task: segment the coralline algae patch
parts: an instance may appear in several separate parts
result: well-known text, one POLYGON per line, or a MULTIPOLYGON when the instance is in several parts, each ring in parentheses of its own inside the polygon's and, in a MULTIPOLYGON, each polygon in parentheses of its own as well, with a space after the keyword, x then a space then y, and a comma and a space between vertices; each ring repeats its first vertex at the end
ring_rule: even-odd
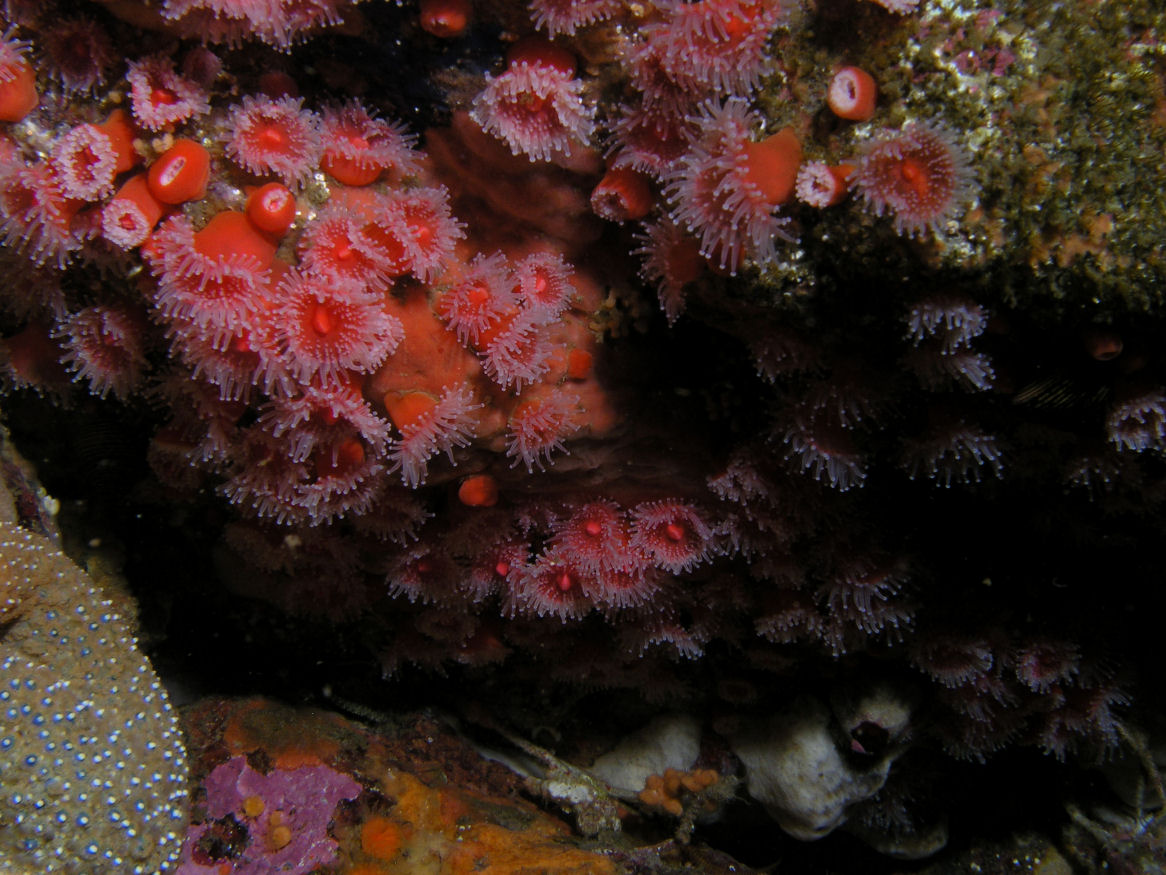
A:
POLYGON ((539 871, 605 873, 618 871, 611 861, 578 845, 565 825, 512 795, 514 778, 496 764, 485 761, 441 727, 423 718, 395 733, 378 734, 339 718, 255 700, 204 702, 186 716, 188 731, 198 744, 192 748, 206 802, 197 807, 177 872, 183 875, 226 875, 231 872, 278 871, 294 875, 325 867, 352 875, 539 871))
POLYGON ((182 737, 165 693, 149 662, 138 650, 126 623, 103 598, 91 580, 45 538, 2 522, 0 537, 0 740, 0 869, 17 872, 74 873, 153 873, 176 858, 187 815, 187 768, 182 737))

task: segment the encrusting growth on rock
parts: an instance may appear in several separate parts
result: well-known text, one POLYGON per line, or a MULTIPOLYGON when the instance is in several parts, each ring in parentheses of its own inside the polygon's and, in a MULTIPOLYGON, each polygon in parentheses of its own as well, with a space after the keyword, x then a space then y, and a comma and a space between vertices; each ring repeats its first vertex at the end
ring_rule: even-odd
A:
POLYGON ((88 577, 44 537, 0 521, 0 677, 0 809, 0 871, 151 875, 177 856, 186 818, 187 772, 183 742, 165 692, 147 659, 139 651, 127 625, 88 577))

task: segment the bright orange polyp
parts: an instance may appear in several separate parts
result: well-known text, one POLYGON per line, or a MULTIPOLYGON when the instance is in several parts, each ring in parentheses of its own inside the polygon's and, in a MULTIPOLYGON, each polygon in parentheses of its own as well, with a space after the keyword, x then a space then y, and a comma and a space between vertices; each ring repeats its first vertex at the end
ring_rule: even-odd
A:
POLYGON ((114 109, 103 123, 95 126, 108 137, 116 157, 115 173, 120 174, 128 171, 137 166, 141 159, 133 144, 135 133, 130 116, 124 109, 114 109))
POLYGON ((748 178, 759 187, 766 202, 773 206, 785 203, 794 193, 797 173, 802 161, 802 149, 796 134, 788 127, 760 142, 747 144, 745 148, 749 159, 748 178))
POLYGON ((435 36, 442 38, 452 38, 461 36, 467 29, 472 9, 469 0, 420 0, 420 21, 422 29, 435 36))
POLYGON ((138 173, 127 180, 111 201, 128 200, 136 206, 151 228, 155 226, 161 218, 165 210, 165 205, 154 196, 148 184, 146 173, 138 173))
POLYGON ((265 233, 280 237, 285 235, 295 220, 297 209, 296 201, 291 191, 285 186, 275 181, 264 185, 252 192, 247 199, 246 215, 254 226, 265 233))
POLYGON ((213 258, 251 257, 259 262, 261 269, 270 268, 275 252, 275 246, 251 225, 243 213, 232 211, 224 211, 215 215, 206 226, 195 234, 195 248, 204 255, 213 258))
POLYGON ((327 337, 333 334, 337 328, 336 321, 332 313, 322 304, 318 304, 312 307, 309 321, 311 329, 320 337, 327 337))
POLYGON ((179 139, 148 168, 148 180, 151 191, 158 200, 167 204, 176 205, 205 197, 210 169, 209 152, 200 144, 190 139, 179 139))
POLYGON ((0 82, 0 121, 15 122, 23 119, 37 106, 39 99, 36 88, 36 77, 31 65, 22 57, 6 69, 11 76, 0 82))
POLYGON ((472 507, 492 507, 497 503, 499 496, 499 487, 495 478, 487 474, 469 476, 460 485, 458 491, 458 499, 462 504, 472 507))
POLYGON ((871 75, 858 67, 848 66, 840 69, 834 76, 828 89, 827 102, 833 113, 843 119, 854 121, 866 121, 873 117, 877 98, 877 85, 871 75))
POLYGON ((654 198, 646 177, 642 174, 626 168, 609 169, 603 178, 592 192, 591 199, 592 208, 595 213, 606 220, 619 222, 642 219, 650 212, 654 204, 654 198))
POLYGON ((321 159, 321 168, 338 181, 346 185, 358 187, 368 185, 377 180, 382 172, 382 168, 374 164, 362 164, 352 159, 330 154, 321 159))

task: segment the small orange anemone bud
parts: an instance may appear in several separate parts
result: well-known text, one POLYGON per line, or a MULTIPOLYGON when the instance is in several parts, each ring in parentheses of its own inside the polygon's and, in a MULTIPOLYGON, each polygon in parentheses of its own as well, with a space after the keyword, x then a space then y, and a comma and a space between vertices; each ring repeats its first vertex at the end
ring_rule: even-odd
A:
POLYGON ((206 149, 198 142, 188 139, 179 139, 148 168, 148 181, 151 193, 162 203, 176 205, 205 197, 210 172, 210 157, 206 149))
POLYGON ((652 192, 645 175, 627 168, 617 168, 608 170, 591 194, 591 205, 594 212, 603 219, 616 222, 641 219, 651 211, 654 199, 652 192))
POLYGON ((240 256, 253 258, 259 262, 260 269, 270 268, 275 252, 275 247, 266 237, 253 227, 243 213, 227 210, 216 214, 204 228, 194 234, 196 251, 208 257, 226 259, 240 256))
POLYGON ((575 381, 586 379, 590 374, 593 363, 593 356, 589 351, 575 347, 568 352, 566 377, 575 381))
POLYGON ((358 167, 355 162, 327 152, 321 160, 321 168, 334 177, 337 181, 349 186, 366 186, 377 180, 381 174, 382 170, 379 166, 358 167))
POLYGON ((420 21, 422 29, 435 36, 442 38, 452 38, 462 36, 467 29, 472 10, 469 0, 420 0, 420 21))
POLYGON ((774 207, 785 202, 794 194, 797 175, 802 159, 801 143, 791 128, 785 128, 760 142, 744 144, 748 159, 748 179, 759 187, 765 200, 774 207))
POLYGON ((115 173, 120 174, 126 172, 136 166, 141 161, 141 157, 135 149, 133 143, 135 136, 135 132, 130 116, 125 110, 115 109, 107 116, 106 120, 95 126, 108 137, 116 159, 115 173))
POLYGON ((277 238, 285 235, 295 220, 297 209, 295 197, 285 185, 277 182, 270 182, 250 192, 246 206, 246 214, 251 223, 260 230, 277 238))
POLYGON ((386 393, 383 402, 387 412, 394 425, 400 430, 415 422, 435 408, 438 400, 426 392, 414 392, 400 393, 394 392, 386 393))
POLYGON ((24 42, 0 37, 0 121, 9 122, 19 121, 29 114, 38 104, 39 98, 36 89, 36 77, 33 69, 24 56, 28 46, 24 42))
POLYGON ((867 121, 874 115, 877 96, 877 85, 869 73, 857 67, 847 65, 836 72, 830 83, 827 95, 828 106, 838 117, 853 121, 867 121))
POLYGON ((524 37, 515 42, 507 52, 507 61, 509 66, 515 66, 521 63, 549 65, 570 75, 574 75, 577 69, 576 56, 570 51, 552 43, 544 37, 533 34, 524 37))
POLYGON ((499 496, 499 487, 495 478, 487 474, 468 476, 460 485, 458 491, 458 498, 462 504, 472 507, 492 507, 497 503, 499 496))
POLYGON ((129 249, 140 245, 145 242, 165 211, 165 205, 156 198, 150 190, 146 173, 142 172, 130 177, 116 194, 102 209, 102 233, 106 240, 124 249, 129 249))
POLYGON ((839 203, 846 197, 848 190, 846 179, 853 171, 853 165, 830 166, 820 161, 811 161, 803 164, 798 172, 795 191, 799 200, 814 207, 825 208, 839 203))

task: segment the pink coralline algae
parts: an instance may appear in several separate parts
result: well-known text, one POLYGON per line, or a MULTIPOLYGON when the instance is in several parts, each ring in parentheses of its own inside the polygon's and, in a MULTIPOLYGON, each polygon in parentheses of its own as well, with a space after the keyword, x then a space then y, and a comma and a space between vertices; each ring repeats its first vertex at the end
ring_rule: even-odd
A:
POLYGON ((336 860, 337 842, 327 832, 338 804, 355 799, 362 789, 355 780, 324 765, 304 766, 294 769, 274 769, 266 775, 253 769, 244 757, 238 755, 216 767, 205 780, 207 821, 190 829, 177 872, 181 875, 220 872, 224 863, 234 875, 260 875, 275 872, 300 875, 336 860), (216 823, 237 823, 247 835, 241 847, 231 847, 228 855, 223 853, 221 845, 212 840, 216 823))

